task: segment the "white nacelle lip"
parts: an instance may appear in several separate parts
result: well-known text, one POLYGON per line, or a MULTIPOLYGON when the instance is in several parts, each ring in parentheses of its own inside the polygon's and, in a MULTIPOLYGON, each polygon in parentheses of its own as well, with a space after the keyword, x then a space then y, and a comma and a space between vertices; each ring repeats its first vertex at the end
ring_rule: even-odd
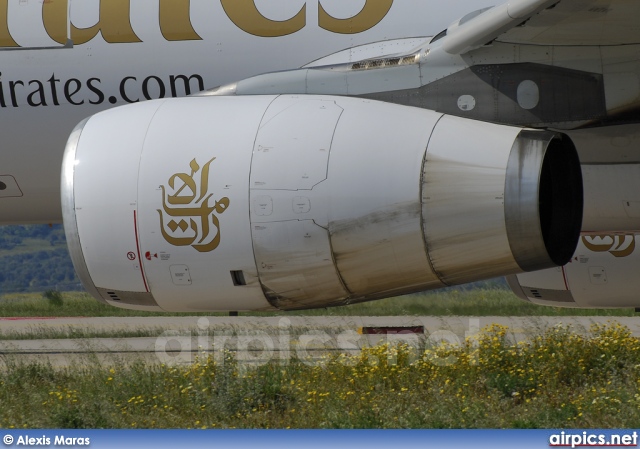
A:
POLYGON ((76 168, 80 162, 78 158, 78 151, 83 133, 88 124, 93 120, 91 116, 78 124, 72 132, 68 140, 63 157, 61 180, 61 201, 65 234, 71 258, 78 277, 87 292, 99 301, 109 305, 135 310, 156 311, 163 311, 158 305, 151 291, 143 292, 129 291, 98 287, 95 282, 85 256, 82 245, 82 241, 78 225, 76 189, 76 168))
POLYGON ((106 304, 109 304, 98 291, 90 275, 81 246, 75 209, 74 173, 77 162, 76 156, 81 135, 84 128, 90 119, 90 117, 80 122, 73 130, 67 142, 63 157, 61 183, 61 199, 64 229, 69 252, 77 275, 87 292, 100 301, 106 304))

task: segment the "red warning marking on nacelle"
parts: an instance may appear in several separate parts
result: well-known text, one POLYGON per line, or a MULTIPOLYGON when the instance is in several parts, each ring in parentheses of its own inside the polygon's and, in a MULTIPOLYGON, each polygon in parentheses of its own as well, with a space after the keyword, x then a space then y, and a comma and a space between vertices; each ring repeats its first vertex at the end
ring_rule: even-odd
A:
POLYGON ((154 258, 158 258, 158 254, 157 253, 153 254, 151 252, 147 251, 145 254, 146 259, 148 260, 152 260, 152 256, 154 258))
POLYGON ((127 254, 127 258, 132 261, 136 259, 136 256, 134 252, 128 252, 127 254))

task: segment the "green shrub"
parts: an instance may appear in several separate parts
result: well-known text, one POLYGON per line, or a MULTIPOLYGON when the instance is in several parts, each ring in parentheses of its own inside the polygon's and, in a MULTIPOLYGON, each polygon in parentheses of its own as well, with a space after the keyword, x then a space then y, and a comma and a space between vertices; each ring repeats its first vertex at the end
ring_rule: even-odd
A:
POLYGON ((63 296, 61 292, 54 290, 48 290, 43 293, 43 297, 49 300, 49 304, 52 306, 58 307, 62 307, 64 305, 63 296))

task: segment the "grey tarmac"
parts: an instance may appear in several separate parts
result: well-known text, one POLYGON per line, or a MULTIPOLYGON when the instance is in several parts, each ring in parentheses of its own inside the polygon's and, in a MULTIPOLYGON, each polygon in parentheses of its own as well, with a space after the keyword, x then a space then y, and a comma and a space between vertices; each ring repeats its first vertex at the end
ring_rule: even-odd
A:
POLYGON ((413 345, 436 344, 443 341, 456 345, 468 337, 472 338, 488 326, 495 324, 507 326, 513 341, 523 340, 558 325, 569 326, 573 332, 587 335, 592 324, 618 323, 629 328, 634 336, 640 337, 640 319, 633 317, 434 317, 427 316, 395 317, 318 316, 314 317, 289 316, 273 317, 227 316, 203 317, 166 317, 36 318, 0 319, 1 332, 18 335, 17 339, 0 341, 0 360, 48 362, 55 366, 70 366, 85 363, 121 364, 139 360, 155 363, 176 364, 193 363, 197 357, 212 355, 221 361, 225 351, 234 355, 237 361, 258 364, 276 360, 283 364, 293 356, 316 363, 328 355, 337 353, 356 354, 364 347, 384 343, 406 342, 413 345), (19 338, 19 333, 33 333, 43 329, 64 331, 75 330, 109 333, 147 329, 158 337, 58 339, 39 340, 19 338), (362 335, 359 331, 364 327, 411 327, 424 326, 424 334, 362 335))

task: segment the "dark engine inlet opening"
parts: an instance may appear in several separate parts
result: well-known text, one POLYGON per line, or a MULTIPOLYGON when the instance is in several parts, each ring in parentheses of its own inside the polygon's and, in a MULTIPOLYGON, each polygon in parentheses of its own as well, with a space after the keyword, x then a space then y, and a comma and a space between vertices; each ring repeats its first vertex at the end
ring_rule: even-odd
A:
POLYGON ((545 246, 552 261, 559 266, 567 264, 572 258, 580 236, 583 212, 583 203, 582 174, 578 155, 574 145, 568 137, 558 137, 551 141, 545 155, 540 176, 539 211, 541 229, 545 246))

